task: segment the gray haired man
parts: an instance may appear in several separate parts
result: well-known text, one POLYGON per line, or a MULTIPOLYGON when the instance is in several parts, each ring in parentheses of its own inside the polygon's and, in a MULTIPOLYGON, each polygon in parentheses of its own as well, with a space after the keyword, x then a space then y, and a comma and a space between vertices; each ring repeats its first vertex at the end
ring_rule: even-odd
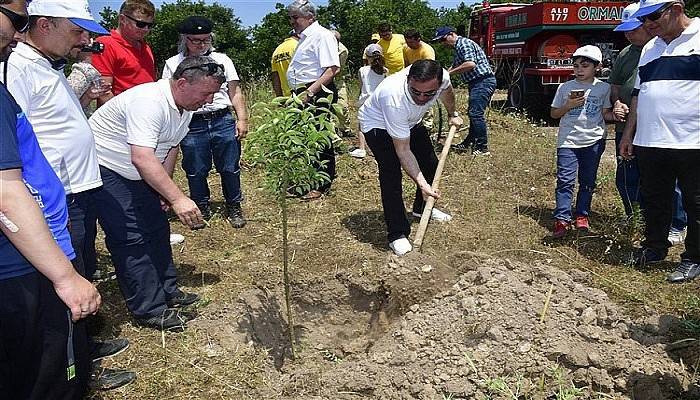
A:
POLYGON ((176 274, 169 242, 170 229, 165 210, 172 209, 182 223, 193 229, 204 226, 202 216, 196 204, 181 191, 172 179, 179 143, 187 134, 192 112, 211 102, 225 80, 224 68, 209 57, 200 56, 186 58, 174 71, 172 79, 162 79, 156 82, 139 85, 120 94, 98 109, 89 120, 94 136, 104 189, 98 196, 99 211, 98 218, 106 236, 105 240, 114 264, 119 284, 129 309, 139 324, 158 329, 183 329, 187 318, 174 307, 188 305, 198 301, 199 296, 181 291, 176 285, 176 274))

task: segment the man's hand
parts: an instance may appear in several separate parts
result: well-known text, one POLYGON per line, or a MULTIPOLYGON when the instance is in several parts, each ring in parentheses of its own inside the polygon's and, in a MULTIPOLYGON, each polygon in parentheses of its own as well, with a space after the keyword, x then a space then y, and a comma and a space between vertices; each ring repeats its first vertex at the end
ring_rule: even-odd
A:
POLYGON ((457 117, 450 117, 448 121, 449 125, 453 125, 457 127, 457 128, 461 127, 464 123, 463 119, 459 116, 455 116, 457 117))
POLYGON ((627 115, 629 112, 629 108, 626 104, 621 102, 622 101, 617 100, 614 105, 613 108, 613 113, 615 116, 617 121, 622 122, 626 120, 627 115))
POLYGON ((440 195, 439 191, 434 191, 431 186, 426 184, 420 187, 422 194, 423 200, 427 202, 430 197, 434 197, 435 199, 439 199, 440 195))
POLYGON ((619 151, 620 155, 623 159, 628 160, 634 158, 634 149, 631 136, 626 134, 621 137, 619 147, 619 151))
POLYGON ((248 125, 247 121, 243 120, 238 120, 236 123, 236 136, 239 140, 243 140, 246 136, 248 132, 248 125))
POLYGON ((172 203, 171 206, 174 212, 178 217, 182 223, 192 229, 197 229, 202 227, 204 223, 201 212, 195 203, 190 199, 186 197, 181 197, 172 203))
POLYGON ((71 311, 73 322, 77 321, 90 315, 95 315, 100 306, 101 302, 101 297, 94 285, 74 271, 68 278, 59 282, 54 282, 53 286, 58 296, 71 311))

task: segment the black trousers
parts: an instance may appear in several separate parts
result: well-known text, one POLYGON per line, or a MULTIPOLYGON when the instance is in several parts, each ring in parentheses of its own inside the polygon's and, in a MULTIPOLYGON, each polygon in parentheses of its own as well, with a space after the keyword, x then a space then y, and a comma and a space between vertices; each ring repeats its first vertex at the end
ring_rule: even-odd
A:
POLYGON ((134 316, 146 318, 162 315, 167 307, 166 303, 177 289, 176 272, 169 242, 170 228, 165 211, 161 209, 159 195, 143 180, 133 181, 125 178, 101 165, 100 170, 103 182, 103 190, 97 191, 98 213, 98 220, 105 234, 105 241, 115 267, 118 282, 128 308, 134 316))
POLYGON ((76 254, 76 258, 72 262, 80 274, 88 280, 91 280, 95 272, 97 263, 96 258, 95 241, 97 232, 97 204, 95 200, 95 194, 103 188, 98 188, 74 194, 67 195, 67 203, 70 223, 69 228, 71 238, 71 242, 76 254))
MULTIPOLYGON (((407 218, 403 201, 402 186, 402 171, 400 161, 395 151, 392 139, 385 129, 373 129, 365 133, 367 143, 375 157, 379 168, 379 179, 384 216, 388 234, 388 241, 390 242, 404 236, 408 237, 410 233, 410 223, 407 218)), ((438 164, 438 160, 427 130, 421 123, 411 128, 410 143, 410 149, 415 156, 421 171, 427 182, 431 184, 438 164)), ((421 190, 417 187, 413 204, 412 211, 418 213, 422 213, 425 203, 423 199, 421 190)))
POLYGON ((44 400, 82 399, 85 394, 90 370, 90 362, 87 347, 87 336, 83 324, 72 323, 68 309, 55 292, 52 283, 40 273, 36 272, 26 275, 0 281, 0 399, 5 400, 29 399, 44 400), (74 374, 70 373, 70 365, 75 365, 74 374))
POLYGON ((646 221, 645 236, 642 246, 656 250, 664 254, 670 246, 667 237, 671 223, 672 215, 674 190, 677 179, 682 193, 683 206, 688 216, 687 233, 685 241, 685 250, 681 255, 682 259, 700 263, 700 149, 670 149, 635 146, 635 153, 638 157, 641 180, 641 192, 645 202, 644 213, 646 221))
MULTIPOLYGON (((318 171, 327 173, 330 178, 330 182, 325 182, 316 189, 322 192, 325 192, 329 190, 336 175, 336 164, 334 146, 332 140, 330 145, 323 148, 320 154, 319 161, 324 162, 325 160, 325 164, 317 166, 318 171)), ((337 103, 338 97, 338 91, 335 84, 332 80, 328 85, 324 86, 332 92, 332 104, 337 103)), ((325 98, 330 94, 320 89, 319 92, 314 95, 313 103, 328 108, 330 105, 323 104, 319 104, 318 99, 325 98)), ((295 94, 299 94, 305 91, 307 87, 303 87, 295 90, 295 94)), ((314 114, 319 115, 324 111, 318 111, 314 114)))

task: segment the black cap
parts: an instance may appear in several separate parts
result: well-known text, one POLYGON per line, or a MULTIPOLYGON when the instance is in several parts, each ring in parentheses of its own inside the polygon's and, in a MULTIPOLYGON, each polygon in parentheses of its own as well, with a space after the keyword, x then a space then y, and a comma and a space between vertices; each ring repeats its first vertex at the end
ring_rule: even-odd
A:
POLYGON ((207 34, 212 32, 213 27, 213 23, 208 19, 204 17, 200 16, 190 16, 180 23, 177 28, 178 32, 182 34, 207 34))

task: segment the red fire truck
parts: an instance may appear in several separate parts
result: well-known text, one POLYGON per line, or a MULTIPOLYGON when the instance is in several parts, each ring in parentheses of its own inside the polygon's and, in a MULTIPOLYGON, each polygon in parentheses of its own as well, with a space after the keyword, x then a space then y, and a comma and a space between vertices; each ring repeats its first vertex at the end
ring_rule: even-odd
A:
POLYGON ((549 114, 549 106, 559 84, 573 78, 572 55, 577 47, 588 44, 594 44, 602 50, 604 60, 601 76, 604 80, 619 51, 627 45, 624 35, 618 32, 613 32, 613 28, 620 22, 623 9, 630 2, 608 1, 544 1, 531 4, 506 3, 489 5, 486 0, 483 5, 474 9, 471 18, 469 37, 483 48, 494 66, 499 87, 508 89, 508 105, 519 110, 526 110, 534 117, 543 117, 549 114))

